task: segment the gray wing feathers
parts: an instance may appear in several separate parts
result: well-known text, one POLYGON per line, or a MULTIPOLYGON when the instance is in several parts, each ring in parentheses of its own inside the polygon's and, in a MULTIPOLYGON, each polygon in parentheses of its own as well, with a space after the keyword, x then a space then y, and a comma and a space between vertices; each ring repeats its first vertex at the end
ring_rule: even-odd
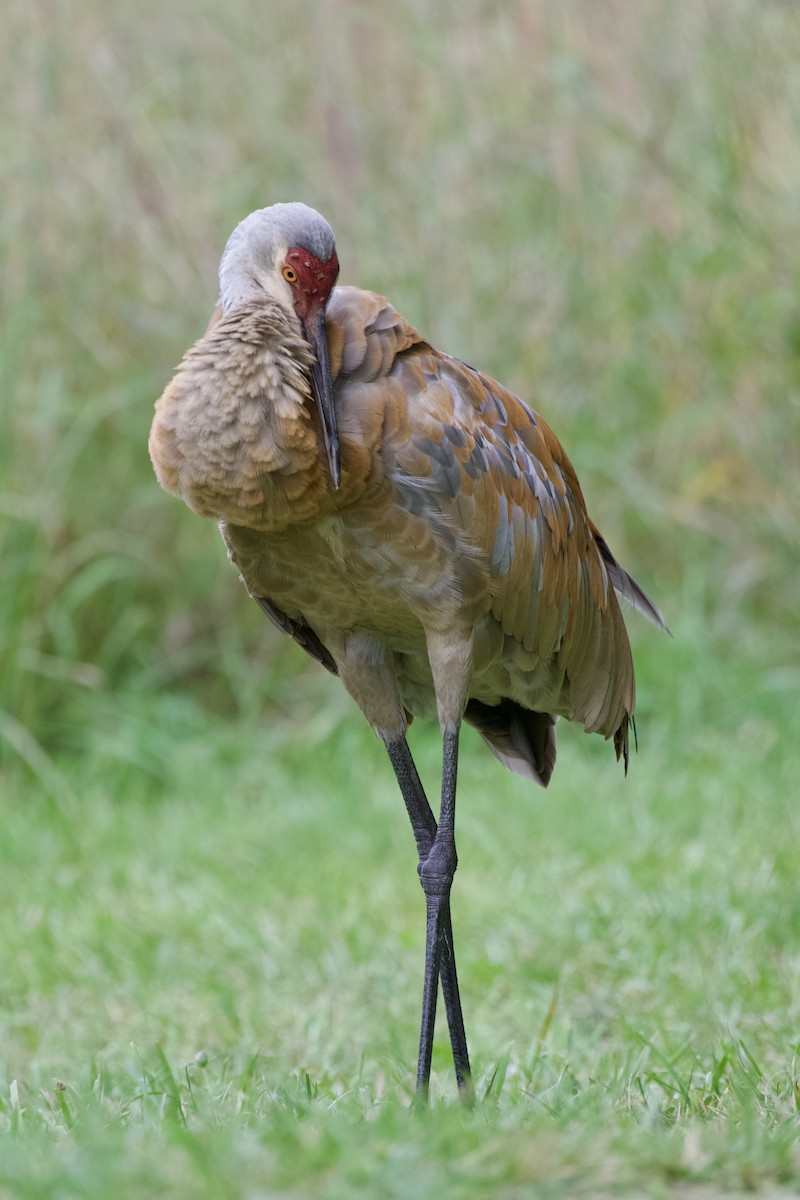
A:
POLYGON ((655 625, 665 631, 669 632, 661 612, 627 571, 615 559, 603 537, 596 532, 594 536, 610 580, 616 592, 628 602, 639 612, 655 625))

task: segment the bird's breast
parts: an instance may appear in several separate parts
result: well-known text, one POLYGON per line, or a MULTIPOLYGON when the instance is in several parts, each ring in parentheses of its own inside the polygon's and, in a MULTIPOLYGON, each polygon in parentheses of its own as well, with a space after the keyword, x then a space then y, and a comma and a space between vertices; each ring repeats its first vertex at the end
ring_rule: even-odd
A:
POLYGON ((461 555, 456 546, 442 544, 424 521, 396 520, 391 509, 371 512, 369 521, 352 514, 328 517, 270 534, 223 522, 222 531, 231 557, 251 595, 265 597, 293 619, 301 621, 322 637, 361 631, 375 632, 395 649, 424 647, 424 628, 463 617, 468 599, 471 612, 489 608, 489 593, 478 595, 472 585, 475 563, 461 555))

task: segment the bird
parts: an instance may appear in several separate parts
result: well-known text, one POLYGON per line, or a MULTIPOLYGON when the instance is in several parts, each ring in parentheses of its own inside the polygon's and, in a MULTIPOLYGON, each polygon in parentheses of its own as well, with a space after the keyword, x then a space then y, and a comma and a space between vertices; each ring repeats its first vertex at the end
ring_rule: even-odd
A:
POLYGON ((454 952, 450 897, 457 864, 455 825, 459 733, 466 720, 507 769, 546 788, 556 761, 556 722, 562 717, 610 740, 627 773, 635 700, 633 663, 620 597, 663 630, 663 615, 618 561, 590 517, 575 469, 549 426, 531 407, 489 376, 434 347, 380 295, 336 283, 340 268, 332 228, 317 211, 297 201, 260 208, 236 225, 225 247, 219 267, 220 298, 207 331, 185 354, 156 406, 148 446, 157 480, 197 514, 217 520, 230 558, 247 590, 273 624, 340 680, 386 748, 411 824, 426 907, 425 958, 416 1087, 424 1103, 427 1096, 440 981, 458 1090, 467 1101, 475 1097, 454 952), (437 717, 442 737, 442 783, 438 820, 426 795, 405 735, 413 718, 437 717))

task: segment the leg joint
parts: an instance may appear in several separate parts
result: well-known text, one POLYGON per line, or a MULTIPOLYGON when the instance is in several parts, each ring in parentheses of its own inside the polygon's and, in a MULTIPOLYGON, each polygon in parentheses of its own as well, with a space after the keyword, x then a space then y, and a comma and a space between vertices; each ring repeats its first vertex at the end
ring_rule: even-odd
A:
POLYGON ((457 854, 453 841, 445 841, 437 837, 429 854, 419 863, 418 872, 426 897, 445 896, 449 895, 457 866, 457 854))

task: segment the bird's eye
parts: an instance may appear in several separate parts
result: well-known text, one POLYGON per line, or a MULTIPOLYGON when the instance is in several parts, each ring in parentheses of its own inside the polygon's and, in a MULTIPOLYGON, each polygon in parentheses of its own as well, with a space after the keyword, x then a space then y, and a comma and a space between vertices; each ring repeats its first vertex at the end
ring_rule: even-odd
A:
POLYGON ((291 267, 287 265, 283 269, 282 273, 285 280, 291 284, 298 282, 298 276, 295 270, 291 267))

